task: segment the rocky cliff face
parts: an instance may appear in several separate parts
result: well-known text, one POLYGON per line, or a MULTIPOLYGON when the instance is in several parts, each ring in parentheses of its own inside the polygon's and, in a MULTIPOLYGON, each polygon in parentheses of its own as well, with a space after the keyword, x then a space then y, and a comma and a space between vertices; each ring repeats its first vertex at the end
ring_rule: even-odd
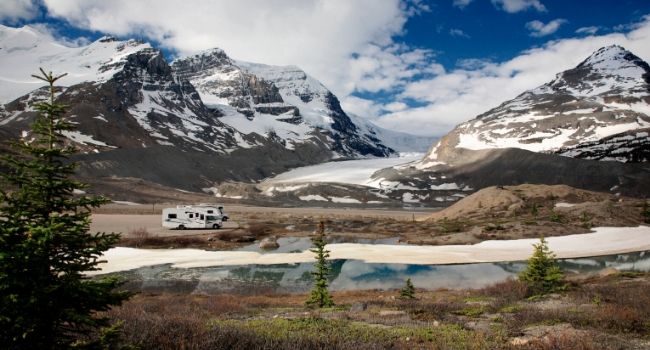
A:
MULTIPOLYGON (((11 67, 27 77, 39 66, 21 66, 14 56, 18 53, 28 61, 41 62, 47 70, 51 68, 58 72, 59 63, 70 71, 70 80, 62 79, 63 86, 57 94, 56 100, 69 106, 66 117, 77 125, 77 130, 65 134, 68 141, 81 149, 82 153, 76 158, 81 161, 80 175, 92 180, 108 177, 127 177, 140 178, 178 188, 198 190, 224 179, 249 181, 259 179, 294 167, 322 161, 331 158, 330 143, 325 137, 312 137, 311 142, 291 148, 286 147, 284 140, 255 133, 245 134, 222 122, 223 114, 217 109, 206 107, 192 83, 175 74, 159 50, 135 41, 120 42, 112 38, 103 38, 84 48, 69 48, 52 45, 36 31, 24 29, 3 33, 2 40, 18 35, 19 39, 2 41, 0 56, 1 68, 9 68, 3 62, 12 62, 17 67, 11 67), (23 49, 15 47, 30 41, 33 45, 23 49)), ((29 137, 29 126, 36 114, 31 106, 48 95, 44 90, 36 89, 0 107, 0 136, 3 140, 29 137)), ((246 81, 260 103, 268 86, 254 76, 246 81)), ((26 83, 15 83, 12 89, 19 92, 26 85, 35 85, 26 83)), ((5 85, 12 82, 0 81, 4 92, 10 92, 5 85)))
POLYGON ((471 120, 458 126, 436 144, 420 166, 425 167, 442 162, 451 163, 462 162, 457 149, 480 150, 506 148, 519 148, 535 152, 554 153, 577 158, 623 161, 642 161, 647 158, 637 156, 648 146, 643 142, 628 143, 626 152, 614 150, 619 143, 606 140, 620 139, 650 126, 650 65, 620 46, 608 46, 598 50, 576 67, 558 74, 554 80, 537 88, 530 90, 471 120), (593 147, 596 143, 600 145, 599 155, 594 154, 593 147))
POLYGON ((326 138, 331 142, 331 150, 339 157, 377 156, 382 157, 395 152, 371 134, 362 133, 341 107, 337 98, 319 82, 295 66, 280 67, 237 61, 230 58, 220 49, 214 49, 190 57, 179 59, 173 62, 174 71, 178 76, 188 80, 196 87, 203 101, 212 109, 217 110, 224 115, 222 120, 244 134, 256 133, 265 136, 273 135, 284 142, 287 147, 292 148, 299 144, 310 142, 313 137, 326 138))
POLYGON ((69 47, 58 43, 48 35, 30 27, 16 28, 0 26, 0 139, 5 140, 29 136, 29 125, 35 116, 32 105, 47 96, 28 77, 40 67, 67 74, 55 99, 70 106, 66 117, 77 124, 77 130, 66 134, 68 141, 80 148, 81 174, 90 178, 111 176, 140 178, 178 188, 200 189, 222 180, 257 180, 292 168, 340 157, 388 156, 394 153, 371 128, 357 126, 343 110, 337 98, 319 82, 296 67, 277 67, 234 61, 219 48, 177 61, 170 65, 160 51, 148 44, 133 40, 122 41, 106 36, 84 47, 69 47))

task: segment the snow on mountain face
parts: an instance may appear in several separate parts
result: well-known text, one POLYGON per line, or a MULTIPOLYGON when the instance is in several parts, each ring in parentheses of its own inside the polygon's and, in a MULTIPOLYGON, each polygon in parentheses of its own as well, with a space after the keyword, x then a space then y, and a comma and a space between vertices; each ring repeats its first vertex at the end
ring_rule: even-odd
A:
MULTIPOLYGON (((608 46, 598 50, 576 67, 558 74, 554 80, 537 88, 530 90, 471 120, 458 126, 442 139, 437 144, 419 166, 428 167, 441 162, 451 162, 458 160, 455 148, 475 150, 502 148, 519 148, 535 152, 556 153, 566 156, 591 159, 593 155, 582 145, 593 145, 604 139, 650 127, 650 65, 620 46, 608 46)), ((627 157, 625 152, 612 157, 596 157, 595 159, 626 161, 636 161, 638 157, 627 157)), ((617 143, 604 142, 598 147, 613 147, 617 143)))
POLYGON ((359 133, 358 127, 341 108, 338 99, 319 82, 295 66, 271 66, 232 60, 221 49, 213 49, 194 56, 175 60, 172 65, 177 75, 192 82, 206 104, 224 115, 219 120, 245 134, 256 134, 268 137, 277 137, 284 142, 286 148, 292 149, 298 144, 312 141, 314 137, 327 138, 331 144, 330 148, 339 156, 347 157, 366 156, 386 156, 394 152, 372 134, 359 133))
MULTIPOLYGON (((69 119, 79 125, 77 134, 66 135, 68 139, 87 151, 97 152, 120 148, 146 148, 155 145, 172 145, 184 150, 226 153, 237 147, 250 147, 253 143, 245 140, 233 130, 219 122, 215 113, 204 106, 198 94, 190 83, 175 76, 160 51, 132 40, 118 41, 112 38, 104 37, 84 47, 72 48, 53 42, 51 38, 29 27, 15 28, 2 27, 0 58, 3 67, 12 67, 1 71, 0 89, 10 98, 39 87, 43 83, 33 84, 28 78, 40 66, 47 70, 53 69, 56 73, 68 73, 59 81, 66 87, 56 98, 70 106, 69 119), (24 80, 8 77, 20 77, 24 80)), ((6 105, 0 116, 0 123, 8 127, 29 129, 20 122, 29 119, 31 110, 28 106, 43 98, 43 93, 29 93, 6 105)))
POLYGON ((350 113, 350 118, 362 134, 370 135, 382 141, 383 144, 400 153, 426 153, 429 149, 432 143, 436 141, 439 137, 429 136, 419 136, 386 129, 380 127, 365 119, 350 113))
POLYGON ((128 56, 136 52, 152 48, 149 44, 139 42, 134 40, 125 41, 118 41, 113 38, 105 37, 85 47, 68 47, 54 41, 48 36, 31 27, 13 28, 0 25, 0 67, 4 68, 0 74, 0 103, 7 103, 38 88, 42 82, 30 77, 41 67, 45 69, 55 69, 59 72, 68 72, 65 81, 66 85, 72 85, 84 82, 103 82, 110 78, 123 67, 128 56))

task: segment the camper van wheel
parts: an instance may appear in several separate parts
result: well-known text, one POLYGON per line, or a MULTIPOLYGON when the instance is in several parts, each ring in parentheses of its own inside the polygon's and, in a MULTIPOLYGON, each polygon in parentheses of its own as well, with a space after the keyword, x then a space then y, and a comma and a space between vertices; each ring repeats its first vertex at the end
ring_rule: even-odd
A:
POLYGON ((178 228, 180 230, 184 230, 185 228, 185 226, 183 225, 179 225, 178 228))
POLYGON ((215 229, 219 229, 221 226, 220 225, 215 223, 214 225, 213 223, 213 228, 215 229))

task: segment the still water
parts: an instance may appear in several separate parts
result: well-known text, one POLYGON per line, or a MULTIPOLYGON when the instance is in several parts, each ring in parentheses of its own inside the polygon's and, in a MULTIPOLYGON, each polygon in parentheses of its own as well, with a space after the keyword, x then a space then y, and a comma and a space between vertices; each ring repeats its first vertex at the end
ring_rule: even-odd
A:
MULTIPOLYGON (((143 267, 134 270, 118 273, 129 281, 126 285, 129 289, 146 292, 168 292, 210 294, 224 292, 249 293, 282 292, 303 292, 309 290, 311 281, 310 272, 313 268, 313 263, 297 263, 295 264, 227 266, 193 268, 172 268, 169 264, 143 267)), ((468 288, 478 288, 501 281, 514 276, 525 267, 525 262, 482 263, 449 265, 422 265, 366 263, 358 260, 334 260, 332 263, 333 271, 330 285, 332 290, 343 290, 394 289, 403 287, 405 279, 410 278, 416 287, 428 289, 447 288, 453 289, 468 288)), ((650 271, 650 251, 574 259, 559 259, 560 266, 567 272, 595 272, 610 267, 626 271, 650 271)), ((303 241, 298 239, 291 244, 282 244, 288 252, 301 250, 303 241)), ((247 249, 256 249, 252 245, 247 249)))

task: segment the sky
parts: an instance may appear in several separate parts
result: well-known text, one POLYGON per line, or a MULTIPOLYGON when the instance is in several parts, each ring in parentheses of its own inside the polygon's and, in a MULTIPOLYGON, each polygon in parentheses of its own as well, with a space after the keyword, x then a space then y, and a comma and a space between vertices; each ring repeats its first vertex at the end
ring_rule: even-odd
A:
POLYGON ((600 47, 615 44, 621 45, 645 60, 650 62, 650 0, 439 0, 237 0, 1 0, 0 5, 0 24, 16 27, 28 24, 48 33, 69 45, 84 45, 104 35, 145 40, 162 49, 170 59, 189 55, 215 47, 223 48, 234 59, 277 65, 297 65, 323 83, 338 96, 345 110, 368 119, 385 128, 422 135, 437 136, 527 90, 552 80, 556 74, 579 63, 600 47))

